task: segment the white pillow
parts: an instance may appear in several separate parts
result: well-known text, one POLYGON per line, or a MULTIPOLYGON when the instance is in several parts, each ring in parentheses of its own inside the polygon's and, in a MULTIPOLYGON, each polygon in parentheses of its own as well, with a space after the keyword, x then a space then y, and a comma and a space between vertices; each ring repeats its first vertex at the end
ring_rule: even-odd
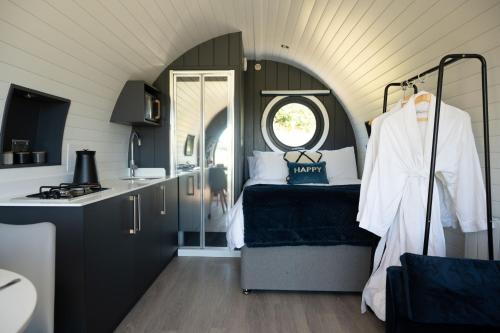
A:
POLYGON ((334 150, 319 150, 323 155, 321 161, 326 161, 326 170, 328 178, 349 179, 358 179, 357 168, 354 149, 353 147, 347 147, 342 149, 334 150))
POLYGON ((254 151, 255 162, 254 179, 269 180, 284 180, 288 175, 288 170, 286 162, 283 158, 284 153, 276 152, 268 152, 254 151))
POLYGON ((248 162, 249 178, 254 179, 255 177, 255 172, 256 158, 253 156, 248 156, 247 158, 248 162))

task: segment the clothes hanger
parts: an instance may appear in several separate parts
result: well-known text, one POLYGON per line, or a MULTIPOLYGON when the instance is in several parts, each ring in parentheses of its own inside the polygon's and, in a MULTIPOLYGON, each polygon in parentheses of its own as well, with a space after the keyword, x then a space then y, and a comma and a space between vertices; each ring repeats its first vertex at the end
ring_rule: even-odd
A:
MULTIPOLYGON (((416 109, 417 114, 420 113, 424 113, 428 114, 432 98, 432 94, 428 92, 426 92, 424 88, 422 92, 417 96, 415 97, 414 102, 416 109), (427 102, 427 107, 423 110, 418 108, 418 106, 423 104, 427 102)), ((420 73, 418 76, 419 83, 422 87, 425 87, 426 75, 420 76, 420 73)), ((419 121, 427 121, 429 117, 420 117, 416 119, 419 121)))
POLYGON ((417 105, 423 103, 430 103, 431 101, 432 96, 430 93, 424 92, 423 93, 417 96, 416 96, 414 101, 415 105, 417 105))
MULTIPOLYGON (((431 102, 432 94, 429 93, 425 91, 425 88, 424 88, 422 92, 422 93, 415 97, 415 105, 417 105, 423 103, 429 103, 431 102)), ((424 84, 425 84, 426 76, 427 75, 425 75, 421 77, 419 73, 418 78, 419 82, 422 87, 425 87, 424 84)))
MULTIPOLYGON (((415 105, 425 102, 430 103, 432 95, 432 94, 429 93, 424 91, 421 91, 421 92, 417 94, 414 101, 415 105)), ((402 88, 402 89, 404 93, 402 101, 403 104, 407 103, 409 100, 413 95, 413 94, 406 96, 405 92, 407 88, 411 88, 412 89, 414 85, 414 81, 405 81, 407 82, 401 84, 402 88)), ((425 83, 425 76, 422 78, 420 78, 420 74, 418 77, 420 81, 421 84, 425 83)))
MULTIPOLYGON (((413 90, 413 86, 414 84, 415 83, 406 81, 407 82, 401 82, 400 85, 401 89, 403 93, 403 98, 401 99, 401 103, 402 107, 405 103, 407 103, 412 94, 406 96, 406 91, 410 86, 413 90)), ((365 122, 368 126, 372 126, 372 123, 378 116, 374 118, 365 122)))
POLYGON ((417 121, 422 122, 428 121, 428 114, 430 106, 432 95, 429 93, 425 92, 420 95, 416 96, 414 102, 415 107, 417 116, 417 121), (424 103, 428 106, 424 107, 423 105, 424 109, 421 108, 424 103))
MULTIPOLYGON (((414 99, 414 103, 415 107, 420 104, 425 103, 429 103, 429 107, 432 96, 431 94, 423 91, 419 93, 418 93, 416 97, 414 99)), ((403 98, 401 102, 402 105, 405 105, 413 95, 413 94, 406 96, 406 90, 409 88, 413 89, 414 83, 413 81, 406 81, 401 83, 401 87, 403 91, 403 98)), ((417 116, 417 121, 420 122, 424 122, 428 121, 428 117, 427 116, 423 117, 418 117, 418 113, 428 112, 428 107, 427 110, 422 111, 418 110, 416 110, 417 116)), ((419 75, 418 78, 422 80, 419 75)), ((425 80, 425 75, 423 79, 424 80, 425 80)), ((424 81, 419 82, 424 83, 424 81)))
POLYGON ((401 103, 401 105, 405 105, 408 101, 412 95, 413 94, 406 96, 406 91, 410 84, 407 80, 406 82, 401 82, 401 88, 403 92, 403 97, 401 103))

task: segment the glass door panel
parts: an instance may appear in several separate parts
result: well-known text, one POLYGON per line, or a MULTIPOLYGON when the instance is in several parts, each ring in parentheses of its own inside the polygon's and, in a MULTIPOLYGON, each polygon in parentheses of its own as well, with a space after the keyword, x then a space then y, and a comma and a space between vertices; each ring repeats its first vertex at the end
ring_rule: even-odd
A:
POLYGON ((201 132, 202 118, 202 80, 201 75, 186 75, 180 74, 173 77, 173 90, 174 98, 173 98, 175 135, 174 144, 171 148, 174 152, 175 169, 179 179, 179 246, 202 246, 201 214, 202 186, 201 166, 202 154, 200 145, 202 140, 201 132))
POLYGON ((233 148, 233 133, 231 121, 232 110, 230 99, 229 77, 225 75, 209 74, 203 76, 203 95, 204 163, 204 167, 203 216, 204 244, 208 247, 227 247, 226 234, 227 216, 232 200, 233 148))

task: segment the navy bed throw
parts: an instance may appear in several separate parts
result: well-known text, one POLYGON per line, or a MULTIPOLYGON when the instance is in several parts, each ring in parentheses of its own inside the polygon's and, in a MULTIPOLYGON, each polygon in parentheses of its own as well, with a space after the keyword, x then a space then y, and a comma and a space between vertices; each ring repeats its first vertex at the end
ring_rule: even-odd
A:
POLYGON ((245 187, 243 197, 244 229, 245 244, 249 247, 291 246, 302 245, 344 245, 375 246, 378 240, 376 236, 360 228, 356 222, 356 217, 358 206, 360 185, 326 186, 302 185, 274 185, 262 184, 245 187))
POLYGON ((492 261, 425 256, 405 253, 401 258, 402 267, 390 267, 387 271, 387 324, 388 332, 414 332, 423 331, 424 326, 426 332, 481 332, 500 331, 500 261, 492 261))

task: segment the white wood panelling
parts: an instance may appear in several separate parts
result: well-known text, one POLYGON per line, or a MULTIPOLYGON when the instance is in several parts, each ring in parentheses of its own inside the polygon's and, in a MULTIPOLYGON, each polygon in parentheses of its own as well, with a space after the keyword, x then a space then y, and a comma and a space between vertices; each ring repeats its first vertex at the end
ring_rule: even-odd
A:
MULTIPOLYGON (((121 85, 128 79, 143 79, 150 82, 172 61, 188 49, 206 40, 225 33, 242 31, 245 54, 249 58, 278 60, 296 65, 317 76, 333 89, 347 109, 356 132, 361 164, 367 137, 363 122, 381 113, 384 84, 406 78, 436 64, 444 54, 454 52, 475 52, 485 55, 489 66, 491 134, 495 216, 500 216, 500 19, 500 0, 209 0, 0 0, 0 105, 4 104, 8 86, 12 82, 72 99, 64 145, 95 144, 103 171, 126 166, 126 144, 129 127, 107 123, 121 85), (290 49, 280 48, 281 43, 289 45, 290 49), (104 156, 105 152, 123 154, 104 156)), ((454 64, 446 70, 444 94, 445 101, 471 113, 479 152, 483 152, 482 143, 480 84, 479 68, 475 62, 454 64)), ((24 171, 0 170, 0 180, 68 175, 65 166, 24 171)), ((428 77, 424 88, 434 92, 436 76, 428 77)), ((391 104, 402 96, 396 88, 388 98, 391 104)))
POLYGON ((64 135, 63 146, 62 166, 0 170, 0 196, 23 194, 35 191, 41 184, 51 184, 71 180, 75 155, 74 151, 85 148, 96 150, 99 175, 102 179, 114 177, 124 174, 127 166, 127 141, 130 127, 108 123, 110 115, 117 97, 125 81, 133 75, 141 72, 140 67, 132 63, 123 62, 119 52, 113 50, 79 27, 72 19, 73 11, 70 15, 62 14, 60 9, 74 7, 64 6, 58 7, 44 1, 0 1, 0 115, 3 115, 3 108, 10 84, 13 83, 67 98, 72 101, 68 116, 64 135))

